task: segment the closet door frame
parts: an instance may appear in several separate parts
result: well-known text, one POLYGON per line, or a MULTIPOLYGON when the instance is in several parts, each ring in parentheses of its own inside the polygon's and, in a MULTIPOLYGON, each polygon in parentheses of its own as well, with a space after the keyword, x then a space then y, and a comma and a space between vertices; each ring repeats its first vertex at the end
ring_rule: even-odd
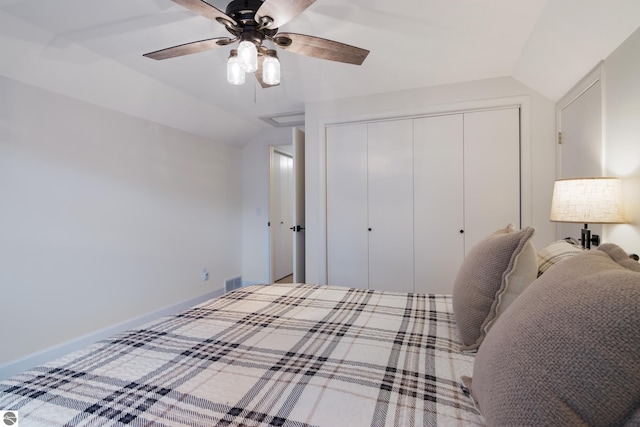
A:
MULTIPOLYGON (((326 169, 327 129, 333 126, 382 120, 426 117, 447 114, 463 113, 489 109, 520 108, 520 166, 521 178, 520 183, 521 207, 521 225, 531 225, 533 216, 532 195, 532 140, 531 136, 532 126, 532 103, 530 95, 518 95, 491 99, 451 103, 444 105, 428 105, 406 109, 359 115, 355 117, 345 117, 336 112, 336 116, 325 116, 319 124, 319 131, 324 137, 324 141, 321 146, 320 159, 324 167, 324 185, 321 192, 322 196, 319 207, 322 212, 326 212, 326 199, 327 195, 326 178, 326 169)), ((316 234, 319 238, 318 259, 319 267, 317 284, 327 284, 328 273, 327 252, 327 218, 325 213, 323 220, 318 223, 316 234)))

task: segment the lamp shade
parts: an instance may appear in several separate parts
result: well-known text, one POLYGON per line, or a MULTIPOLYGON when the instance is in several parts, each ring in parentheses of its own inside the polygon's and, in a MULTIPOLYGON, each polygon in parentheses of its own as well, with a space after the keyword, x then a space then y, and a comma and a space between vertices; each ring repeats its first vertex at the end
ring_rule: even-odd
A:
POLYGON ((551 221, 562 222, 602 224, 626 223, 622 198, 622 188, 620 178, 588 178, 566 179, 555 181, 550 216, 551 221))

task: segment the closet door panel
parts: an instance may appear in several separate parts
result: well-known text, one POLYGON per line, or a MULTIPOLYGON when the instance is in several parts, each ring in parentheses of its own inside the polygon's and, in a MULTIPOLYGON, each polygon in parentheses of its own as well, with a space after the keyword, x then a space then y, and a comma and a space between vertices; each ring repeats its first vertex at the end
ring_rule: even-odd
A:
POLYGON ((520 228, 520 141, 519 108, 464 113, 464 143, 465 253, 469 251, 474 245, 489 234, 511 223, 520 228))
POLYGON ((406 292, 414 292, 413 221, 413 131, 412 120, 393 121, 370 123, 368 127, 369 217, 369 288, 373 289, 406 292))
POLYGON ((415 243, 414 247, 415 263, 415 291, 421 293, 430 293, 451 294, 455 277, 464 257, 464 235, 459 232, 464 229, 463 206, 463 114, 451 115, 423 118, 414 120, 414 205, 415 243))
POLYGON ((368 288, 368 240, 367 221, 368 217, 367 184, 367 124, 357 124, 353 125, 327 127, 326 155, 327 167, 327 284, 368 288))

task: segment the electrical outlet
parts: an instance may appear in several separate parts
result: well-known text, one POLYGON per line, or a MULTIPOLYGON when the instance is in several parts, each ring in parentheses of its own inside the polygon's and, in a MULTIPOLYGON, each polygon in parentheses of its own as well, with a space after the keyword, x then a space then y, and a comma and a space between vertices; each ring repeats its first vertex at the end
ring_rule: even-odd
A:
POLYGON ((209 278, 209 274, 206 268, 203 268, 202 271, 201 277, 202 281, 207 281, 209 278))

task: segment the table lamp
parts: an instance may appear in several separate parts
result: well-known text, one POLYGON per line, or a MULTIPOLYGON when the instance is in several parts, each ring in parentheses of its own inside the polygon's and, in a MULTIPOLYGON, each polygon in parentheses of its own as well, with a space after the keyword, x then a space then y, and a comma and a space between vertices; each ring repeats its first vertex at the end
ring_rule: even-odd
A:
POLYGON ((591 236, 591 232, 588 228, 588 224, 617 224, 626 222, 622 200, 622 187, 620 178, 602 177, 588 178, 564 179, 555 181, 552 200, 550 220, 556 222, 583 223, 584 227, 581 231, 581 243, 584 248, 590 249, 592 242, 595 246, 599 246, 599 235, 591 236))

